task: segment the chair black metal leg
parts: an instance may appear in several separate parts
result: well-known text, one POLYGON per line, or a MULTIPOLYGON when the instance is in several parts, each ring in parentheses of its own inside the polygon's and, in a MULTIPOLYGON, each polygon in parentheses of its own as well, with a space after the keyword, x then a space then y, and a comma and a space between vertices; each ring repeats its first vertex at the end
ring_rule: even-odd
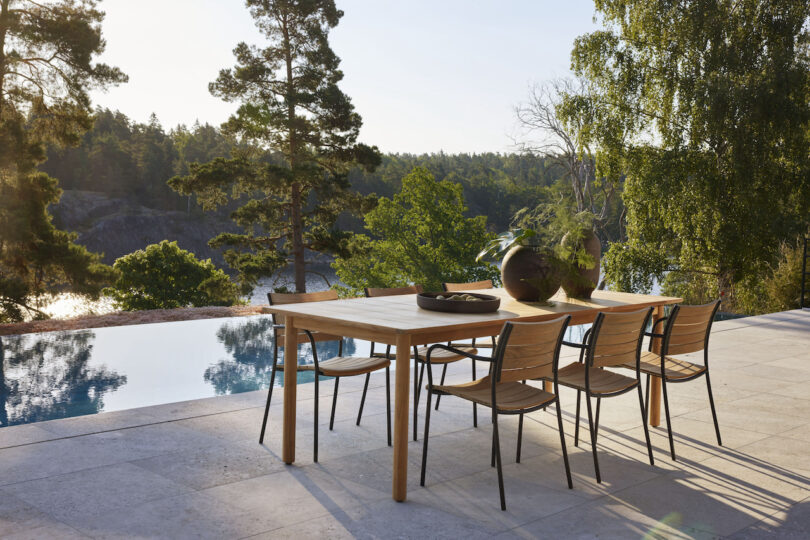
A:
POLYGON ((650 383, 650 379, 651 375, 647 374, 646 379, 646 388, 644 400, 644 411, 645 419, 649 419, 649 403, 650 383))
POLYGON ((574 443, 575 447, 578 447, 579 439, 580 411, 581 391, 577 389, 577 399, 575 421, 575 436, 574 443))
MULTIPOLYGON (((440 386, 444 385, 447 368, 447 364, 445 363, 443 367, 442 374, 440 381, 440 386)), ((435 410, 438 410, 441 396, 441 394, 440 393, 437 397, 435 406, 435 410)))
POLYGON ((597 397, 597 401, 595 419, 594 434, 595 438, 598 438, 599 424, 600 415, 601 401, 601 397, 597 397))
POLYGON ((340 378, 335 376, 335 383, 334 388, 332 405, 330 419, 330 423, 329 427, 330 431, 333 430, 334 419, 335 417, 336 404, 338 392, 339 382, 340 378))
POLYGON ((502 465, 499 439, 499 435, 497 417, 497 412, 493 410, 493 443, 495 450, 495 457, 497 468, 501 508, 504 512, 506 510, 505 499, 502 465))
POLYGON ((666 382, 666 378, 662 376, 662 390, 664 401, 664 405, 668 436, 672 460, 675 461, 676 457, 674 449, 674 443, 672 430, 671 425, 670 415, 668 403, 668 395, 666 382))
POLYGON ((419 386, 418 377, 419 362, 418 357, 414 351, 414 377, 413 400, 413 440, 416 441, 418 440, 417 429, 417 419, 419 394, 418 393, 419 386))
POLYGON ((428 389, 427 394, 427 400, 425 422, 423 446, 422 464, 420 482, 421 486, 425 486, 426 464, 428 448, 429 428, 431 405, 432 392, 428 389))
POLYGON ((708 368, 706 374, 707 387, 709 396, 710 406, 712 414, 715 427, 718 444, 719 446, 723 446, 722 445, 719 427, 712 393, 709 375, 708 368))
POLYGON ((319 375, 316 371, 315 375, 314 407, 314 436, 313 457, 313 461, 317 463, 318 461, 318 448, 319 414, 319 375))
POLYGON ((390 384, 390 366, 386 366, 386 399, 387 421, 387 442, 389 447, 392 446, 392 436, 391 413, 390 384))
POLYGON ((421 398, 421 391, 424 378, 425 368, 425 363, 422 363, 421 367, 419 371, 419 375, 417 387, 416 396, 417 401, 415 405, 418 405, 418 402, 421 398))
MULTIPOLYGON (((567 452, 563 425, 559 397, 557 397, 555 401, 555 406, 557 415, 558 425, 561 443, 561 447, 563 455, 567 481, 569 489, 573 488, 569 462, 567 452)), ((558 393, 557 388, 554 393, 558 393)))
POLYGON ((356 425, 360 425, 362 415, 368 387, 371 373, 369 371, 366 376, 364 387, 361 399, 360 407, 358 413, 356 425))
POLYGON ((259 440, 260 444, 263 444, 269 412, 272 396, 277 365, 277 347, 274 347, 274 355, 273 364, 271 370, 271 378, 268 393, 259 440))
POLYGON ((589 427, 594 464, 597 483, 601 483, 601 478, 598 461, 596 445, 596 440, 594 430, 594 424, 590 396, 586 393, 585 399, 587 408, 589 427))
POLYGON ((520 463, 521 452, 522 440, 522 436, 524 416, 523 414, 519 414, 519 425, 517 442, 516 459, 516 463, 520 463))
POLYGON ((654 466, 654 461, 652 448, 649 433, 647 422, 647 418, 645 414, 644 404, 641 387, 639 383, 638 390, 638 394, 640 403, 640 407, 642 418, 642 423, 644 430, 645 438, 647 446, 650 464, 652 466, 654 466))
MULTIPOLYGON (((477 404, 473 402, 473 424, 476 429, 478 427, 477 410, 477 404)), ((471 359, 472 361, 472 379, 473 381, 477 380, 476 373, 476 363, 475 359, 471 359)))

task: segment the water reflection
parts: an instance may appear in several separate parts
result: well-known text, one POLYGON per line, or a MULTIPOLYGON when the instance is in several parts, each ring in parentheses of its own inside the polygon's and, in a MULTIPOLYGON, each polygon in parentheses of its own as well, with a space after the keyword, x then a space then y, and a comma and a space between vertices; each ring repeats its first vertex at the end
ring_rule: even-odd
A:
POLYGON ((103 396, 126 383, 126 377, 104 366, 92 367, 88 366, 95 336, 91 331, 61 332, 40 336, 6 336, 0 342, 0 427, 74 416, 99 413, 104 407, 103 396))
MULTIPOLYGON (((266 388, 270 381, 273 355, 273 341, 272 322, 270 318, 262 317, 243 323, 227 322, 217 332, 217 338, 231 358, 221 360, 205 369, 204 380, 212 385, 217 395, 245 392, 266 388)), ((338 356, 338 342, 319 342, 317 346, 319 361, 338 356)), ((298 347, 298 364, 313 363, 311 347, 305 344, 298 347)), ((344 344, 343 355, 351 355, 355 353, 356 347, 353 339, 345 339, 344 344)), ((313 382, 314 372, 298 372, 298 383, 313 382)), ((283 371, 276 373, 275 385, 283 385, 283 371)), ((280 350, 279 361, 283 361, 283 349, 280 350)))

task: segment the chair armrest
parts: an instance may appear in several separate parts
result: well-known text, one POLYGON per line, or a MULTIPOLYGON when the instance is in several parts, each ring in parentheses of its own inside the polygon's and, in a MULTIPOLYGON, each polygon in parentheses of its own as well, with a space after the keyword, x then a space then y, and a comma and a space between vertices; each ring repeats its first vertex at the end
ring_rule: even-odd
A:
POLYGON ((425 357, 426 361, 429 363, 431 352, 435 349, 441 349, 449 351, 472 359, 477 360, 488 362, 493 362, 494 360, 490 357, 486 357, 474 354, 469 353, 465 351, 449 346, 441 344, 435 344, 430 346, 425 357))
POLYGON ((562 344, 567 346, 572 347, 583 349, 587 349, 587 345, 578 343, 570 342, 564 340, 563 339, 562 344))

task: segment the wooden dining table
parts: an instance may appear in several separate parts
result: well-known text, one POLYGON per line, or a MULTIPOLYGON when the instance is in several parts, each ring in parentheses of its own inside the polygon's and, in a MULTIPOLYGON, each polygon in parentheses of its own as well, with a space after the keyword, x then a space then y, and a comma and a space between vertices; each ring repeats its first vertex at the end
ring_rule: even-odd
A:
MULTIPOLYGON (((412 346, 498 335, 505 321, 535 322, 553 319, 563 315, 571 315, 571 326, 592 323, 599 311, 619 312, 654 307, 654 319, 663 316, 664 306, 682 302, 681 298, 602 291, 594 291, 590 300, 567 298, 561 291, 546 303, 519 302, 511 298, 504 289, 487 289, 473 292, 494 295, 502 298, 498 312, 479 314, 450 313, 425 310, 417 306, 415 295, 408 295, 350 299, 271 306, 269 312, 284 315, 286 327, 284 349, 284 392, 282 459, 287 464, 294 463, 296 443, 297 330, 305 329, 396 346, 392 492, 393 499, 400 502, 406 500, 407 490, 410 366, 412 346)), ((660 379, 653 377, 650 401, 650 423, 656 427, 660 420, 660 379)))

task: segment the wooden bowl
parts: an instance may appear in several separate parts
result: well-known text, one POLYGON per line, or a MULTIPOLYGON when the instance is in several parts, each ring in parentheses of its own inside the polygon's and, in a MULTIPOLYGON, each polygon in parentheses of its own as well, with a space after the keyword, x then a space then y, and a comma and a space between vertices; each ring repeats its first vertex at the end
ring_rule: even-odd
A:
POLYGON ((420 293, 416 296, 418 306, 424 309, 435 311, 458 313, 488 313, 498 311, 500 304, 500 298, 495 296, 475 293, 455 292, 445 292, 441 293, 420 293), (436 296, 445 296, 460 295, 465 294, 481 299, 481 301, 473 301, 440 299, 436 296))

